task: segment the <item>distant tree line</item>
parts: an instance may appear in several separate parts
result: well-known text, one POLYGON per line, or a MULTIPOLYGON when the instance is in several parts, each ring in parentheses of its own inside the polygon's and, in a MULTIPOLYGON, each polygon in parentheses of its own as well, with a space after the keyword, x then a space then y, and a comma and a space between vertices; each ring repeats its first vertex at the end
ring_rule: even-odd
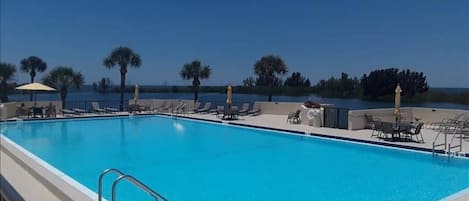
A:
MULTIPOLYGON (((412 71, 408 69, 402 70, 395 68, 378 69, 362 75, 360 79, 356 77, 350 77, 347 73, 343 73, 338 77, 332 77, 326 80, 319 80, 312 88, 310 80, 299 72, 294 72, 284 79, 283 78, 288 72, 287 64, 278 55, 267 55, 262 57, 254 63, 253 68, 254 76, 250 76, 245 79, 242 86, 233 86, 233 93, 250 93, 267 95, 270 102, 273 95, 307 95, 313 93, 326 97, 349 98, 362 98, 376 100, 389 100, 394 94, 395 88, 398 82, 402 89, 402 97, 410 99, 424 101, 445 101, 469 104, 469 92, 456 95, 448 95, 443 92, 429 92, 429 87, 426 81, 426 77, 423 72, 412 71)), ((139 68, 142 64, 142 60, 138 54, 128 47, 116 47, 103 61, 103 66, 110 69, 117 66, 120 74, 120 87, 113 87, 110 78, 104 77, 100 80, 93 83, 93 87, 96 91, 104 93, 109 92, 120 92, 120 109, 124 106, 123 94, 134 90, 133 87, 125 86, 126 75, 129 68, 139 68)), ((198 101, 198 92, 213 92, 226 93, 226 86, 201 86, 201 80, 209 78, 213 70, 209 65, 203 65, 200 60, 194 60, 183 65, 179 74, 183 80, 191 80, 191 86, 147 87, 141 87, 140 92, 194 92, 194 101, 198 101)), ((81 87, 84 82, 84 77, 80 72, 74 71, 72 67, 58 66, 47 73, 41 81, 57 89, 64 105, 69 87, 81 87)), ((8 94, 13 92, 16 85, 15 81, 16 65, 2 62, 0 66, 0 98, 2 102, 8 102, 8 94)), ((20 71, 29 74, 32 83, 38 74, 47 70, 47 63, 37 56, 30 56, 20 61, 20 71)))
POLYGON ((379 69, 363 75, 360 80, 356 77, 350 78, 347 73, 342 73, 340 78, 336 78, 332 77, 327 80, 320 80, 317 84, 313 86, 313 91, 321 96, 345 98, 366 98, 376 100, 393 96, 397 83, 399 83, 403 92, 400 94, 404 97, 413 97, 418 94, 428 91, 429 87, 426 81, 426 76, 421 72, 412 71, 408 69, 399 71, 397 68, 388 68, 386 69, 379 69))

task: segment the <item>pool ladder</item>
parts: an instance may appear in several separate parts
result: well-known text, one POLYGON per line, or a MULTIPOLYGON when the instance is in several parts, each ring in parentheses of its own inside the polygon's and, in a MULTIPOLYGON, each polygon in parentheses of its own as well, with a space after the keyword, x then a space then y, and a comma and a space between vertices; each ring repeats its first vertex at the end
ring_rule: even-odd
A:
POLYGON ((448 157, 458 155, 461 151, 462 153, 462 140, 468 131, 469 127, 462 122, 457 122, 459 123, 442 126, 439 130, 436 137, 435 138, 432 145, 432 152, 435 156, 437 153, 437 149, 435 148, 443 146, 443 149, 439 149, 448 155, 448 157), (442 134, 444 135, 444 142, 437 145, 437 141, 441 133, 442 134), (452 135, 451 139, 450 139, 448 143, 448 134, 452 135), (452 152, 452 149, 456 149, 454 148, 460 148, 458 149, 452 152), (454 141, 455 138, 459 138, 459 140, 454 141))
POLYGON ((146 192, 156 200, 154 201, 168 201, 168 200, 159 194, 131 175, 126 174, 119 170, 114 168, 110 168, 105 170, 99 175, 98 184, 98 201, 102 201, 102 181, 105 175, 112 172, 117 174, 119 176, 113 181, 112 188, 112 195, 111 199, 112 201, 116 201, 116 188, 118 183, 123 180, 127 180, 134 185, 142 190, 146 192))

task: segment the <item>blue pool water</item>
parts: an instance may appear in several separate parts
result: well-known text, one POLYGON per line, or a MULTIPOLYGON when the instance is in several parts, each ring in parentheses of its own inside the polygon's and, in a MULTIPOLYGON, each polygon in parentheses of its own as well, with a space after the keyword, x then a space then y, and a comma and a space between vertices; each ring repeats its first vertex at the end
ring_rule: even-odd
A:
MULTIPOLYGON (((187 120, 156 116, 134 117, 13 123, 2 125, 4 135, 94 191, 97 191, 97 177, 105 168, 114 167, 134 175, 171 201, 263 201, 362 200, 437 200, 469 187, 469 160, 456 158, 449 160, 445 157, 436 157, 428 154, 294 135, 287 135, 275 132, 187 120)), ((149 196, 124 182, 118 189, 119 200, 151 200, 149 196)), ((106 177, 105 191, 108 199, 110 189, 111 177, 106 177)))

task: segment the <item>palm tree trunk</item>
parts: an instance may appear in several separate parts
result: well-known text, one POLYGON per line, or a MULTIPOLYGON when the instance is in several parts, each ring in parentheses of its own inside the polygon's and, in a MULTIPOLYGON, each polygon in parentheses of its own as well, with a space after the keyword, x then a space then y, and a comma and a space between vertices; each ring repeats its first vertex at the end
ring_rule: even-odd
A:
POLYGON ((197 86, 194 86, 194 103, 196 103, 198 99, 199 86, 195 85, 197 86))
POLYGON ((8 102, 8 85, 4 79, 1 83, 1 87, 0 91, 1 95, 1 102, 8 102))
POLYGON ((124 110, 124 97, 125 85, 126 77, 125 73, 121 71, 121 75, 120 92, 120 104, 119 108, 121 112, 122 111, 124 110))
POLYGON ((60 91, 60 95, 62 103, 62 108, 64 109, 66 104, 67 88, 68 87, 62 87, 60 91))
MULTIPOLYGON (((30 101, 33 101, 33 91, 31 91, 30 94, 30 101)), ((33 83, 34 81, 34 77, 36 76, 32 75, 31 76, 31 82, 29 83, 33 83)))

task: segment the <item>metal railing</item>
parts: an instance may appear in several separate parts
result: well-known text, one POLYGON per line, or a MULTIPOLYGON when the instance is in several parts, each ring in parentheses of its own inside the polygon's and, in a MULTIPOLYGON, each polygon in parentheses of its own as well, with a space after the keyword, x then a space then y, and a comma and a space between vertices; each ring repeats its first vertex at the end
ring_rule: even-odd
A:
POLYGON ((435 130, 438 131, 438 132, 432 144, 432 152, 435 156, 436 155, 438 150, 442 151, 443 152, 448 155, 448 157, 452 155, 456 155, 460 152, 462 152, 463 140, 463 139, 468 131, 468 127, 467 122, 455 122, 453 123, 448 123, 439 125, 438 129, 435 130), (442 143, 437 142, 441 134, 445 137, 442 143), (459 148, 459 150, 452 152, 454 151, 451 150, 455 148, 459 148), (459 138, 458 142, 453 141, 457 138, 459 138), (449 140, 448 135, 452 135, 450 140, 449 140), (444 147, 441 149, 436 149, 439 147, 444 147), (455 142, 456 144, 452 143, 455 142))
POLYGON ((146 185, 145 184, 134 177, 130 175, 126 174, 119 170, 114 168, 110 168, 105 170, 99 175, 98 182, 98 201, 102 201, 102 192, 103 194, 102 187, 102 181, 105 175, 109 173, 113 172, 119 175, 113 182, 112 187, 112 194, 111 199, 112 201, 116 201, 116 188, 119 182, 123 180, 126 180, 140 189, 146 192, 156 200, 154 201, 158 201, 160 200, 165 201, 169 201, 168 200, 146 185))

